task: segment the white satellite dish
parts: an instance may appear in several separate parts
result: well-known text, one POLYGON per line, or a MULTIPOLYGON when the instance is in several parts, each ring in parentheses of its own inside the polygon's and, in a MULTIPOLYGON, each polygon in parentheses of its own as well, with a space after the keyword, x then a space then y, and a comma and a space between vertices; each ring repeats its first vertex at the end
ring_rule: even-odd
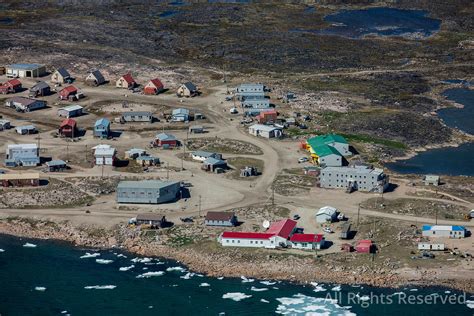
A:
POLYGON ((264 220, 262 224, 262 226, 266 229, 268 229, 270 226, 270 222, 268 220, 264 220))

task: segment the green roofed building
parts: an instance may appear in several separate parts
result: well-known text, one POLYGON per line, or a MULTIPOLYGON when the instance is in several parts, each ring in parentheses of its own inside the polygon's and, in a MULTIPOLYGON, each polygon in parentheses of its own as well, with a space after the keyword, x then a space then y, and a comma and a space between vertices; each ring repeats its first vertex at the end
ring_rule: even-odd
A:
POLYGON ((335 134, 329 134, 313 137, 307 140, 307 149, 310 151, 312 160, 320 165, 331 166, 342 166, 343 161, 343 157, 352 155, 349 149, 349 145, 347 141, 342 136, 335 134))
POLYGON ((342 156, 335 148, 328 145, 321 145, 323 146, 311 147, 312 148, 311 155, 313 159, 317 159, 318 164, 322 166, 342 166, 343 157, 342 156))
POLYGON ((349 145, 345 138, 339 135, 335 134, 328 134, 314 137, 307 140, 308 145, 313 148, 320 146, 327 145, 333 147, 343 156, 351 156, 352 154, 349 149, 349 145))

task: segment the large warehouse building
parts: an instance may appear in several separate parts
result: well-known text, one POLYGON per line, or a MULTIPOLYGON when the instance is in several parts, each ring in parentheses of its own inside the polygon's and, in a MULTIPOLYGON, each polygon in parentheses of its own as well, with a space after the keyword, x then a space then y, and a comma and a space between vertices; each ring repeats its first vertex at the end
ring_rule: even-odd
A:
POLYGON ((140 181, 122 181, 118 184, 116 198, 118 203, 128 203, 151 204, 155 204, 164 203, 177 200, 180 196, 180 190, 181 186, 180 182, 170 182, 155 180, 144 180, 140 181))

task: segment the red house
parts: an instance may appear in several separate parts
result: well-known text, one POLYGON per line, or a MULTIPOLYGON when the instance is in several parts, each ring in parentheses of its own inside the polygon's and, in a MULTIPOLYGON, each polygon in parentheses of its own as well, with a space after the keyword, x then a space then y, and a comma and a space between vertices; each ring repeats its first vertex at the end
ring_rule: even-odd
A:
POLYGON ((127 89, 131 89, 137 86, 137 84, 130 73, 128 73, 119 78, 116 82, 116 87, 121 88, 127 89))
POLYGON ((275 123, 277 119, 277 112, 274 110, 266 112, 261 112, 257 117, 257 121, 261 124, 271 123, 275 123))
POLYGON ((74 96, 78 93, 78 89, 75 87, 71 85, 71 86, 66 87, 59 91, 59 99, 62 100, 69 100, 69 98, 74 96))
POLYGON ((0 93, 4 94, 20 92, 22 89, 22 83, 17 79, 12 79, 1 85, 0 86, 0 93))
POLYGON ((374 245, 371 240, 360 240, 357 244, 355 248, 356 252, 361 253, 370 253, 374 252, 375 248, 374 245))
POLYGON ((161 134, 157 134, 155 140, 155 146, 166 148, 173 148, 178 146, 179 144, 179 142, 177 138, 173 135, 164 133, 159 133, 161 134))
POLYGON ((162 90, 163 92, 164 87, 162 83, 159 79, 155 78, 155 79, 150 80, 144 88, 144 93, 148 95, 154 95, 160 93, 162 90))
POLYGON ((65 119, 61 124, 59 128, 59 133, 61 136, 74 138, 78 133, 77 132, 77 123, 75 120, 71 119, 65 119))

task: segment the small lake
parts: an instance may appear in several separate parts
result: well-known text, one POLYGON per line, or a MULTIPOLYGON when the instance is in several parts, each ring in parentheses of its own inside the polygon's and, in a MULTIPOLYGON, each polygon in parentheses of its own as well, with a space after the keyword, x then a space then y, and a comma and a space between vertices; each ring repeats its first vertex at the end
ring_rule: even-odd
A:
POLYGON ((13 19, 9 17, 3 17, 5 18, 0 18, 0 25, 11 25, 15 23, 14 19, 13 19))
POLYGON ((335 35, 352 38, 361 38, 368 35, 385 36, 400 36, 414 38, 422 38, 430 36, 440 30, 441 20, 431 18, 427 16, 428 12, 419 10, 405 10, 382 7, 380 8, 373 8, 357 10, 343 10, 325 17, 326 22, 332 23, 331 26, 316 33, 328 35, 335 35))
MULTIPOLYGON (((417 174, 461 175, 474 176, 474 168, 472 164, 474 160, 474 143, 469 143, 456 147, 449 147, 429 150, 421 153, 409 159, 397 161, 386 165, 389 169, 399 173, 406 174, 412 173, 417 174)), ((456 88, 446 90, 443 94, 448 99, 465 106, 461 109, 457 108, 448 108, 439 110, 438 115, 448 126, 457 128, 470 134, 474 134, 474 91, 466 88, 456 88)))

